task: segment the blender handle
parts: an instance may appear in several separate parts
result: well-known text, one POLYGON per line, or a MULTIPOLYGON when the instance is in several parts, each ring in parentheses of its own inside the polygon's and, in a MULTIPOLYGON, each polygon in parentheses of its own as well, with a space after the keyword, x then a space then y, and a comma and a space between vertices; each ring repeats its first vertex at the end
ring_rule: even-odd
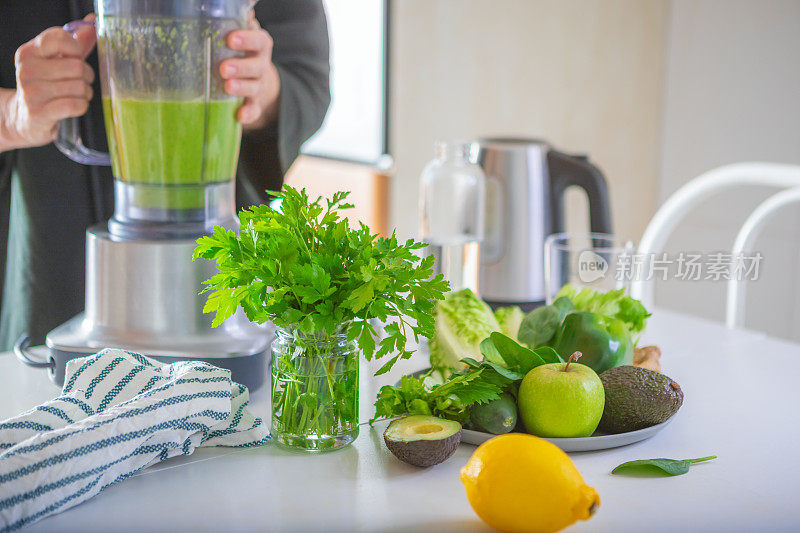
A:
POLYGON ((39 361, 36 357, 31 355, 29 350, 30 344, 30 337, 26 334, 22 334, 13 346, 13 352, 20 361, 28 366, 35 368, 47 368, 52 370, 55 366, 55 363, 52 359, 48 361, 39 361))
MULTIPOLYGON (((97 151, 89 148, 84 145, 81 137, 78 117, 72 117, 61 120, 58 133, 54 142, 55 146, 65 155, 74 161, 79 163, 88 165, 107 166, 111 166, 111 160, 108 153, 97 151)), ((63 26, 63 29, 74 34, 80 27, 94 26, 94 21, 77 20, 69 23, 63 26)))
POLYGON ((589 203, 591 233, 612 233, 612 228, 608 190, 606 182, 600 170, 584 156, 569 155, 552 149, 547 155, 548 167, 550 172, 552 208, 551 228, 553 233, 565 232, 564 211, 564 192, 570 186, 574 185, 583 188, 587 194, 589 203))

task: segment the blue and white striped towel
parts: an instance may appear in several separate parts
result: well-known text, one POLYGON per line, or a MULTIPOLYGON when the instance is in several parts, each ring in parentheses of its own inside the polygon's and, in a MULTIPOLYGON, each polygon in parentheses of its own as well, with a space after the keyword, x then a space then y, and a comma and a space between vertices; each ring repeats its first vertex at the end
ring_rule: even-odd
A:
POLYGON ((98 494, 106 487, 170 457, 191 454, 197 446, 225 446, 246 447, 264 444, 270 438, 262 420, 253 416, 248 409, 249 395, 247 387, 231 381, 230 372, 205 363, 193 361, 163 364, 138 354, 114 349, 108 349, 91 356, 70 361, 67 366, 65 384, 59 397, 0 424, 0 531, 12 531, 78 504, 98 494))

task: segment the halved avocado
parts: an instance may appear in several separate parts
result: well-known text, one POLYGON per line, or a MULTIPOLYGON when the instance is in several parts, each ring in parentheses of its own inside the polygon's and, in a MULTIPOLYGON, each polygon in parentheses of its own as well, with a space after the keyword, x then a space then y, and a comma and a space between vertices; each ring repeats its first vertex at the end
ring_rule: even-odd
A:
POLYGON ((453 454, 460 443, 462 434, 462 428, 460 423, 427 415, 412 415, 391 421, 384 434, 384 439, 388 449, 400 460, 418 467, 429 467, 443 462, 453 454))

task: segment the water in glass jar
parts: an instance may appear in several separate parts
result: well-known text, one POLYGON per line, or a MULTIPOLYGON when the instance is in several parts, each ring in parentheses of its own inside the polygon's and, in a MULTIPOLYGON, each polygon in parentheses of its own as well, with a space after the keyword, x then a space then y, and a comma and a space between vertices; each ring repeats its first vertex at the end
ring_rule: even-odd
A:
POLYGON ((301 332, 280 329, 272 346, 271 385, 272 419, 271 431, 274 441, 281 445, 308 451, 328 451, 337 449, 350 443, 358 436, 359 358, 359 353, 354 343, 346 340, 346 335, 338 334, 331 337, 310 336, 301 332))
POLYGON ((451 290, 459 290, 467 288, 478 294, 479 245, 479 241, 466 238, 451 239, 446 242, 427 241, 426 254, 434 256, 434 275, 443 274, 445 279, 450 282, 451 290))

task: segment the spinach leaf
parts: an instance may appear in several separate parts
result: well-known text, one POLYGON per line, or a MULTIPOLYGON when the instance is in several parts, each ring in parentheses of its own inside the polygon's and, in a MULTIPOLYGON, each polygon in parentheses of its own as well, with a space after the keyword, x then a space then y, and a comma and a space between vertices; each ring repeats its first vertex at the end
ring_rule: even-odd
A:
POLYGON ((526 315, 521 324, 518 333, 518 340, 529 346, 535 347, 548 342, 555 334, 560 323, 558 309, 552 306, 544 306, 535 309, 526 315))
POLYGON ((704 458, 679 460, 662 458, 629 461, 617 466, 612 472, 612 474, 619 475, 628 475, 638 477, 661 477, 682 475, 688 472, 692 464, 706 461, 717 458, 717 456, 702 457, 704 458))
POLYGON ((569 298, 562 296, 555 300, 553 304, 537 308, 530 312, 523 320, 520 326, 517 337, 522 343, 534 348, 544 345, 553 338, 564 317, 575 308, 569 298))
POLYGON ((495 372, 504 378, 511 381, 518 381, 524 379, 524 374, 509 369, 499 364, 489 361, 483 361, 484 370, 487 367, 495 372))
POLYGON ((534 350, 534 353, 547 363, 562 363, 566 361, 552 348, 548 346, 543 346, 534 350))
POLYGON ((488 337, 480 343, 480 349, 482 356, 483 354, 484 359, 502 365, 506 363, 490 337, 488 337))
POLYGON ((560 296, 553 301, 552 306, 558 309, 562 320, 568 313, 569 313, 577 309, 574 304, 568 297, 564 296, 560 296))
POLYGON ((546 363, 543 359, 533 351, 521 345, 512 339, 498 332, 493 332, 490 336, 491 341, 505 363, 505 367, 524 376, 532 369, 546 363))

